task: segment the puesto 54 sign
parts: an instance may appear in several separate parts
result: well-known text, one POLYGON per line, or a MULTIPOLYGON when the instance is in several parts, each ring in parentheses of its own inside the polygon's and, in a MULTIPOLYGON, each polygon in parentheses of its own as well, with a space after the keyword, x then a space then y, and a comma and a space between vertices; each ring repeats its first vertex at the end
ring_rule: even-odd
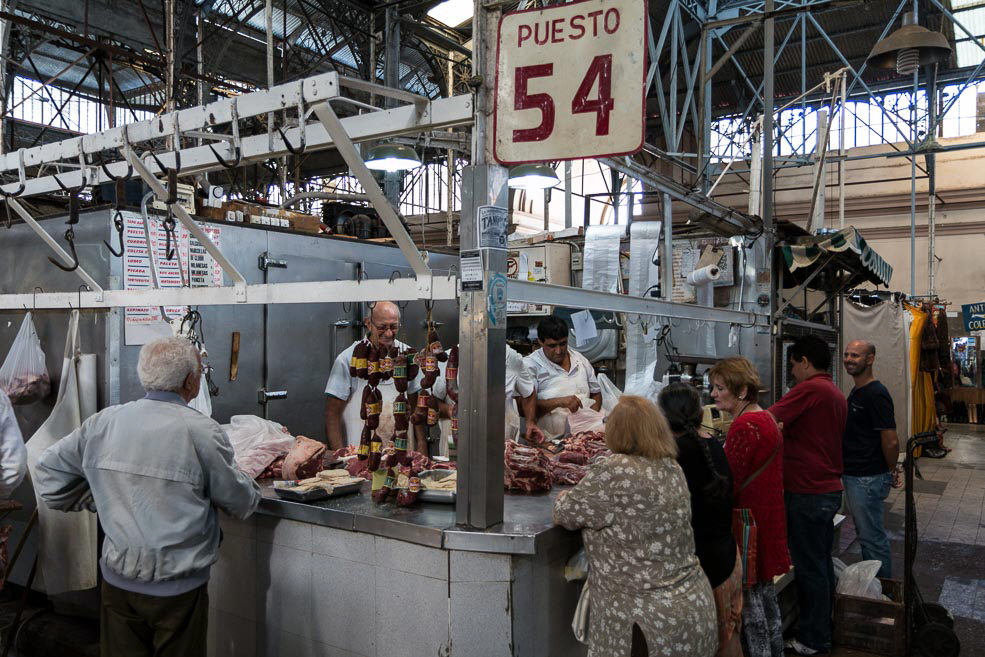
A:
POLYGON ((632 153, 641 149, 644 136, 646 0, 588 0, 503 15, 499 24, 497 87, 494 121, 496 159, 503 164, 596 157, 632 153))

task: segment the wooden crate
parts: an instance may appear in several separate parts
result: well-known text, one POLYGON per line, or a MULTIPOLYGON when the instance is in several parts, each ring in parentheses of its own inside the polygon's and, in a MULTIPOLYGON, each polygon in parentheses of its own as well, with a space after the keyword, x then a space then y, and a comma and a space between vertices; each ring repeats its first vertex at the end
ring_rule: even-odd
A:
POLYGON ((834 640, 838 645, 893 657, 903 657, 905 653, 906 634, 902 582, 898 580, 879 578, 882 585, 883 594, 891 600, 879 600, 839 594, 835 594, 834 615, 834 640))

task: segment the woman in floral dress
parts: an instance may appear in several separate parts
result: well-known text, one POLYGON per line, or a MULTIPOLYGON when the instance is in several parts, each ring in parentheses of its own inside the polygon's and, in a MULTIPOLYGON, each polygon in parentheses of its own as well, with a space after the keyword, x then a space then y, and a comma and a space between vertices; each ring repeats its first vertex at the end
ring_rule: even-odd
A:
POLYGON ((587 476, 570 491, 559 496, 554 509, 555 522, 569 529, 581 529, 590 568, 588 582, 590 592, 589 629, 589 657, 626 657, 642 653, 654 657, 712 657, 717 649, 716 611, 711 588, 697 560, 690 518, 690 498, 684 474, 675 460, 677 447, 663 416, 652 402, 642 397, 623 396, 606 420, 606 443, 615 454, 591 468, 587 476), (647 651, 638 652, 644 642, 647 651))

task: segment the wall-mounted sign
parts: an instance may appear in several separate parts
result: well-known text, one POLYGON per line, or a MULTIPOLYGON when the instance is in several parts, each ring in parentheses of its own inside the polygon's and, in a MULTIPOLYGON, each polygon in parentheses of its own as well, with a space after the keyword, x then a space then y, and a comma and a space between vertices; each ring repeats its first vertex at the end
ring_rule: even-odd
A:
POLYGON ((965 329, 968 332, 981 330, 985 330, 985 302, 969 304, 962 305, 962 310, 965 329))
POLYGON ((497 66, 497 89, 494 114, 494 157, 503 164, 573 159, 635 153, 642 147, 644 136, 647 8, 645 0, 587 0, 506 14, 500 19, 497 66))
POLYGON ((495 206, 479 206, 476 213, 479 248, 506 249, 507 245, 508 210, 495 206))

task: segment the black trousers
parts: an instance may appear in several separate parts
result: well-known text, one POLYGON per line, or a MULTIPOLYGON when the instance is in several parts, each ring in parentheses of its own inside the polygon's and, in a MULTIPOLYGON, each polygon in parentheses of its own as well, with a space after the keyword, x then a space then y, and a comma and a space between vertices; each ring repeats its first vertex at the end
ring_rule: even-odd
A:
POLYGON ((128 592, 103 581, 101 590, 100 649, 102 657, 205 657, 208 617, 208 603, 207 584, 177 596, 162 597, 128 592))

